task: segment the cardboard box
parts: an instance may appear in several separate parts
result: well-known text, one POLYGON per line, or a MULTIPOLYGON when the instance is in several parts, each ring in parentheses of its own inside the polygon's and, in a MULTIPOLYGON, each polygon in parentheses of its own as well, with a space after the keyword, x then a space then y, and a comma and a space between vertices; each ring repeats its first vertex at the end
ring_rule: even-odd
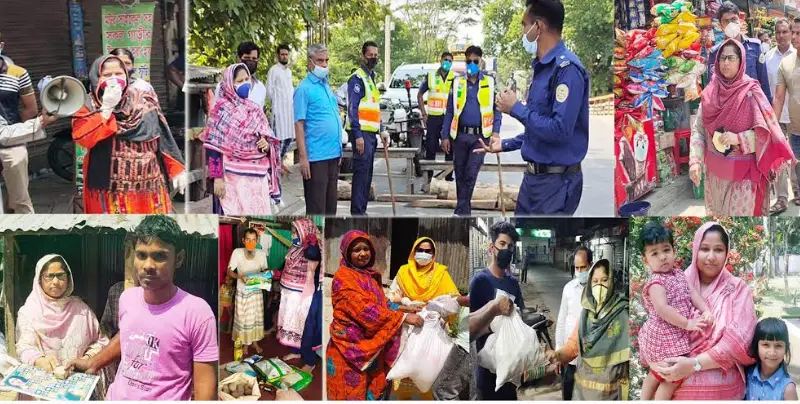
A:
POLYGON ((663 150, 667 148, 674 147, 674 132, 662 132, 657 135, 657 150, 659 151, 663 150))

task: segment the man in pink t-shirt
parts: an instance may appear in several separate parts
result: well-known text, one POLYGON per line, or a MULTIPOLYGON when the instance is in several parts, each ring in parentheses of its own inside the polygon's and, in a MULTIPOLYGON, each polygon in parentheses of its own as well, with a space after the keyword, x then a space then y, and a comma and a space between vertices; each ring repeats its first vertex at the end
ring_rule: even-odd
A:
POLYGON ((182 290, 173 284, 175 271, 183 262, 185 252, 177 248, 183 233, 175 220, 167 216, 155 215, 146 217, 134 232, 135 247, 134 264, 140 287, 127 289, 119 299, 119 332, 105 349, 93 358, 72 361, 67 367, 93 374, 117 359, 121 359, 115 379, 108 392, 106 400, 168 401, 184 401, 193 399, 199 401, 216 400, 218 352, 216 320, 210 307, 205 301, 182 290))

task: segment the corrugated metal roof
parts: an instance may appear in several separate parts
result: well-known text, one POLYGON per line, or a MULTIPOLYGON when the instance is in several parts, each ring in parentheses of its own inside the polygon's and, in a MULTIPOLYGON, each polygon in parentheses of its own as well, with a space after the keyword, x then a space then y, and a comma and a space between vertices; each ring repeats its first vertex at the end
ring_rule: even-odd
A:
MULTIPOLYGON (((55 215, 0 215, 0 232, 31 232, 53 230, 60 230, 64 231, 103 228, 132 231, 147 215, 81 215, 57 214, 55 215)), ((218 217, 214 215, 169 215, 175 218, 181 228, 189 234, 197 234, 201 236, 217 237, 218 231, 218 217)))
POLYGON ((191 65, 188 70, 189 81, 201 80, 204 79, 221 74, 224 71, 221 69, 210 67, 191 65))

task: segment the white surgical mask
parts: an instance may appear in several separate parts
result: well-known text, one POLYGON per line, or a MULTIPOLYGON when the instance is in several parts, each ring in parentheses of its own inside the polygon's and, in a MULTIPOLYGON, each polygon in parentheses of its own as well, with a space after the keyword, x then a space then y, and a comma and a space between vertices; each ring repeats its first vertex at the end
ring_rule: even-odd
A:
POLYGON ((522 37, 523 46, 527 53, 536 56, 538 49, 538 41, 539 35, 532 41, 528 40, 527 36, 529 32, 533 29, 533 24, 528 32, 524 33, 522 37))
POLYGON ((579 281, 580 284, 585 285, 589 280, 589 272, 587 271, 585 272, 576 272, 576 277, 579 281))
POLYGON ((428 253, 421 252, 417 252, 416 254, 415 252, 415 259, 417 263, 424 266, 430 263, 432 259, 432 255, 428 253))
POLYGON ((741 32, 741 25, 737 22, 730 22, 726 27, 724 31, 727 38, 735 39, 739 37, 741 32))

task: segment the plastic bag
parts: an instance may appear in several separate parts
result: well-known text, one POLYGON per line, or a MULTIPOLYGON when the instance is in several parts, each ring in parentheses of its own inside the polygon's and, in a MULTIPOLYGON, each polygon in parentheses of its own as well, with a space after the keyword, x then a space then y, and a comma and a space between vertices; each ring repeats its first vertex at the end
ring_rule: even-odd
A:
POLYGON ((455 296, 446 295, 442 295, 435 298, 429 301, 426 307, 427 310, 439 313, 443 317, 445 317, 459 313, 460 309, 460 306, 455 296))
POLYGON ((524 323, 518 311, 514 310, 509 316, 499 315, 492 320, 490 327, 493 333, 488 338, 484 346, 478 354, 478 364, 496 374, 496 391, 500 389, 505 383, 510 382, 519 387, 524 371, 533 367, 546 365, 547 360, 541 348, 535 331, 524 323))
POLYGON ((403 332, 409 332, 405 345, 397 361, 386 376, 387 380, 398 380, 410 377, 422 393, 428 392, 441 371, 448 356, 454 344, 452 340, 445 331, 441 322, 441 316, 437 313, 424 310, 419 313, 424 319, 424 324, 422 328, 405 326, 403 332))
POLYGON ((256 363, 256 366, 265 373, 267 382, 274 384, 274 383, 291 374, 296 373, 295 369, 278 358, 272 358, 256 363))
POLYGON ((256 377, 247 375, 243 373, 235 373, 220 382, 218 388, 219 398, 223 401, 257 401, 260 399, 261 395, 256 377), (246 391, 244 390, 244 386, 250 389, 251 393, 246 395, 246 391), (239 397, 235 397, 234 394, 239 395, 239 397))
POLYGON ((273 276, 272 271, 267 271, 249 275, 246 275, 245 284, 245 290, 250 291, 266 290, 269 291, 272 289, 273 276))

